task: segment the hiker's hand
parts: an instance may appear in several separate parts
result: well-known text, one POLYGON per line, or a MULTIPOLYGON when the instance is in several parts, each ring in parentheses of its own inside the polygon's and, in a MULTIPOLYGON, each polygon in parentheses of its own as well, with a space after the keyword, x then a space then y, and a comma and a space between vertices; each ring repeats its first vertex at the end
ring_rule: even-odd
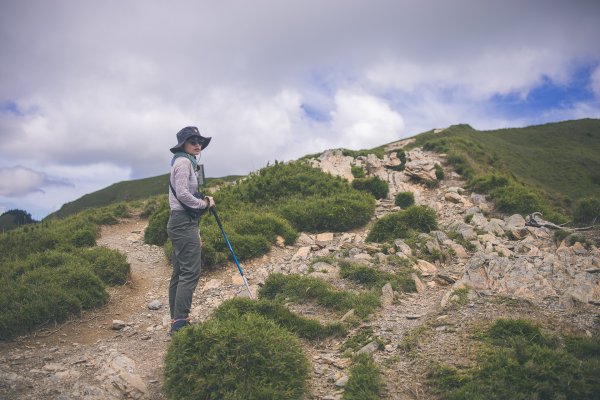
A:
POLYGON ((207 208, 209 208, 214 207, 215 203, 213 197, 211 196, 206 196, 205 198, 207 202, 207 208))

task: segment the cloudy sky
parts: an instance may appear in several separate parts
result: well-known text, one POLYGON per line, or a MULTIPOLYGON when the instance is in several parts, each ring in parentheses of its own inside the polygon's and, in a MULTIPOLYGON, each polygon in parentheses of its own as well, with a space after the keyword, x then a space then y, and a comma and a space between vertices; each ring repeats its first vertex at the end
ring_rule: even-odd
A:
POLYGON ((600 118, 600 2, 583 0, 457 0, 453 1, 357 0, 219 0, 173 1, 139 0, 0 0, 0 212, 14 208, 25 209, 38 219, 59 208, 64 203, 116 182, 167 173, 177 130, 192 124, 213 139, 202 158, 208 176, 249 173, 273 160, 287 160, 330 148, 369 148, 431 129, 465 122, 478 129, 523 126, 568 119, 600 118))

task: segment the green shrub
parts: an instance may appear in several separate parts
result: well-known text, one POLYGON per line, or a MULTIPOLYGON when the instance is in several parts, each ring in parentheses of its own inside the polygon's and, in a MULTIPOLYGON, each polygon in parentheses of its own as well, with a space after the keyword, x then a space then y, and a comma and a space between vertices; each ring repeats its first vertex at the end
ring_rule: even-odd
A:
POLYGON ((415 200, 414 195, 412 192, 400 192, 396 194, 395 199, 395 205, 399 206, 400 207, 405 208, 415 204, 415 200))
POLYGON ((248 299, 240 298, 236 298, 223 302, 214 313, 214 317, 218 319, 239 318, 243 315, 250 313, 258 314, 274 322, 281 327, 286 329, 300 337, 310 340, 317 340, 332 336, 343 336, 347 333, 347 329, 340 323, 334 323, 323 326, 318 321, 302 317, 297 315, 282 305, 268 300, 261 300, 255 301, 248 299))
MULTIPOLYGON (((287 220, 276 214, 268 212, 261 212, 251 209, 230 209, 218 214, 226 233, 238 259, 245 260, 264 254, 270 250, 278 235, 283 237, 285 244, 292 245, 299 235, 287 220)), ((210 267, 223 264, 228 259, 232 259, 229 249, 215 220, 210 214, 202 218, 200 225, 202 240, 202 254, 203 266, 210 267)))
POLYGON ((341 312, 346 312, 353 308, 358 317, 364 318, 370 314, 380 305, 379 296, 373 292, 364 292, 356 293, 348 291, 336 291, 327 283, 319 279, 297 275, 286 275, 278 273, 274 273, 269 275, 264 284, 259 291, 260 298, 275 300, 288 300, 298 302, 314 301, 321 306, 341 312))
POLYGON ((225 319, 212 319, 203 324, 184 329, 174 335, 166 355, 165 370, 165 388, 168 398, 181 400, 192 399, 253 399, 257 400, 270 399, 303 399, 309 374, 309 364, 297 338, 287 331, 261 316, 250 313, 239 318, 225 319))
MULTIPOLYGON (((108 296, 101 281, 91 270, 91 266, 83 259, 70 254, 62 257, 55 256, 50 260, 57 263, 53 265, 35 267, 31 265, 21 266, 20 273, 17 277, 11 277, 4 269, 0 282, 3 288, 0 294, 0 339, 5 340, 30 331, 50 322, 61 322, 70 316, 79 314, 82 309, 90 309, 104 304, 108 301, 108 296)), ((36 259, 30 262, 39 262, 40 258, 34 255, 36 259)))
POLYGON ((481 337, 489 341, 489 345, 484 347, 480 353, 477 366, 461 371, 453 367, 445 366, 433 370, 429 377, 437 393, 448 399, 586 399, 597 398, 600 381, 600 362, 598 350, 600 346, 597 338, 577 338, 567 337, 565 346, 560 346, 559 338, 544 335, 539 327, 525 320, 504 320, 500 319, 481 337))
POLYGON ((374 288, 381 289, 385 284, 389 282, 394 290, 406 292, 416 292, 416 287, 414 281, 410 275, 415 272, 407 268, 402 269, 396 273, 391 273, 380 271, 374 268, 369 267, 362 264, 347 262, 349 261, 340 261, 340 277, 351 280, 364 285, 370 288, 374 288))
POLYGON ((355 158, 360 156, 367 157, 369 154, 373 154, 380 159, 383 159, 385 154, 385 146, 381 146, 371 149, 356 150, 342 149, 342 154, 345 156, 349 156, 355 158))
POLYGON ((109 285, 121 285, 126 283, 130 275, 130 264, 128 263, 125 255, 114 250, 103 247, 94 247, 96 248, 84 249, 79 250, 76 254, 90 262, 92 271, 105 283, 109 285))
POLYGON ((327 197, 294 197, 282 203, 279 207, 280 212, 297 230, 309 232, 338 231, 346 231, 363 226, 370 220, 375 208, 375 202, 369 194, 356 191, 346 191, 341 193, 337 193, 327 197))
POLYGON ((344 400, 377 400, 381 398, 383 382, 378 368, 371 355, 363 353, 354 357, 352 366, 350 369, 349 379, 345 387, 343 397, 344 400))
POLYGON ((445 175, 443 168, 438 164, 435 164, 435 174, 438 181, 440 181, 444 179, 445 175))
POLYGON ((156 245, 161 246, 165 244, 168 238, 167 229, 167 224, 169 219, 170 213, 170 208, 163 208, 150 216, 147 226, 144 233, 144 242, 148 244, 156 245))
POLYGON ((358 190, 365 191, 373 195, 377 199, 381 199, 386 198, 389 192, 389 186, 387 182, 378 177, 372 177, 368 178, 357 178, 352 181, 352 187, 358 190))
POLYGON ((429 232, 437 228, 437 217, 435 211, 427 206, 410 206, 404 210, 397 212, 388 214, 377 220, 368 235, 366 240, 373 242, 383 242, 393 240, 399 238, 407 238, 413 231, 424 232, 429 232))
POLYGON ((358 166, 352 165, 351 168, 351 172, 354 178, 365 178, 365 173, 363 168, 358 166))
POLYGON ((317 196, 319 197, 328 196, 332 193, 349 190, 349 186, 347 181, 339 177, 335 177, 320 170, 303 163, 297 162, 288 164, 279 163, 264 168, 251 175, 245 180, 233 186, 218 191, 215 196, 219 209, 228 208, 233 204, 241 202, 260 206, 275 204, 292 196, 305 197, 317 196))
POLYGON ((575 222, 582 223, 597 223, 600 219, 600 200, 597 198, 591 197, 590 197, 579 200, 577 203, 573 214, 575 222))
POLYGON ((406 224, 402 212, 394 212, 386 215, 376 221, 371 230, 367 236, 366 241, 371 242, 381 242, 390 241, 399 238, 407 238, 411 231, 411 228, 406 224))

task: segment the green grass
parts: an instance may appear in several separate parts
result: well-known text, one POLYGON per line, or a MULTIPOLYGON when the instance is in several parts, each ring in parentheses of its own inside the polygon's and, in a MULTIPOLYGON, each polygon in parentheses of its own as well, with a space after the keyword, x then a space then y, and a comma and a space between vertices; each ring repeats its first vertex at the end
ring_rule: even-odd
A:
POLYGON ((352 187, 358 190, 364 191, 371 194, 377 199, 382 199, 387 197, 389 192, 389 186, 387 182, 378 177, 371 177, 367 178, 357 178, 352 181, 352 187))
POLYGON ((0 285, 3 289, 0 293, 0 339, 11 339, 18 335, 29 332, 46 324, 60 322, 85 310, 103 305, 109 300, 104 285, 117 285, 125 283, 129 279, 130 267, 124 255, 110 249, 94 247, 102 224, 114 224, 120 218, 129 214, 129 208, 123 204, 116 204, 107 207, 89 210, 62 220, 45 220, 40 223, 21 227, 0 235, 0 285))
POLYGON ((377 400, 381 398, 383 382, 379 369, 372 356, 368 354, 359 354, 353 358, 353 364, 350 370, 349 379, 344 389, 343 400, 377 400))
POLYGON ((226 301, 220 305, 214 314, 214 318, 221 319, 239 318, 243 315, 250 313, 258 314, 274 322, 279 326, 289 331, 302 338, 310 340, 318 340, 330 337, 338 337, 347 335, 347 329, 342 323, 334 323, 323 325, 315 320, 299 316, 280 304, 272 301, 263 299, 255 301, 249 299, 237 298, 226 301))
POLYGON ((260 298, 281 301, 291 301, 302 303, 313 301, 323 307, 343 313, 353 309, 359 318, 365 318, 380 306, 380 301, 377 293, 370 291, 357 292, 347 291, 337 291, 329 284, 319 279, 315 278, 292 274, 290 275, 276 273, 269 275, 265 282, 264 286, 260 288, 259 293, 260 298))
POLYGON ((471 368, 461 369, 446 365, 435 366, 430 373, 429 379, 435 391, 440 397, 451 400, 484 399, 597 399, 600 392, 600 342, 598 338, 544 335, 540 327, 526 320, 512 320, 500 319, 481 335, 483 346, 478 356, 476 365, 471 368))
POLYGON ((414 194, 411 192, 400 192, 395 195, 395 205, 400 206, 398 207, 406 208, 415 204, 414 194))
POLYGON ((400 238, 406 238, 415 232, 429 232, 437 228, 437 216, 435 211, 427 206, 415 206, 413 205, 401 211, 388 214, 377 220, 373 226, 367 237, 367 241, 380 243, 400 238))
POLYGON ((373 328, 370 326, 365 326, 360 328, 349 338, 348 338, 340 348, 341 352, 345 352, 347 350, 354 352, 358 351, 365 346, 373 341, 377 342, 380 350, 383 350, 384 344, 382 340, 378 337, 374 336, 373 328))
POLYGON ((410 292, 416 292, 416 287, 411 275, 415 271, 409 268, 401 268, 397 273, 391 273, 378 270, 358 263, 354 263, 347 261, 342 261, 339 263, 340 269, 340 277, 351 280, 364 285, 368 288, 372 288, 381 289, 386 283, 390 283, 392 287, 395 291, 410 292))
POLYGON ((204 323, 183 329, 173 336, 165 357, 165 390, 168 398, 180 400, 206 399, 255 400, 302 399, 307 388, 306 383, 309 376, 309 363, 297 338, 291 333, 260 315, 250 313, 237 318, 211 319, 204 323))
MULTIPOLYGON (((419 146, 448 153, 448 161, 460 173, 472 181, 489 173, 509 178, 514 187, 511 191, 519 192, 519 184, 524 185, 527 191, 526 195, 537 201, 537 197, 543 201, 537 207, 546 208, 547 213, 555 213, 560 210, 571 212, 575 203, 580 199, 587 197, 600 198, 600 119, 583 119, 535 126, 487 131, 478 131, 467 125, 455 125, 440 133, 426 132, 415 137, 415 142, 407 147, 412 148, 419 146)), ((506 200, 507 194, 492 194, 506 200)), ((518 197, 521 193, 514 193, 514 197, 518 197)), ((552 215, 558 220, 560 215, 552 215)), ((509 199, 508 204, 516 203, 509 199)))

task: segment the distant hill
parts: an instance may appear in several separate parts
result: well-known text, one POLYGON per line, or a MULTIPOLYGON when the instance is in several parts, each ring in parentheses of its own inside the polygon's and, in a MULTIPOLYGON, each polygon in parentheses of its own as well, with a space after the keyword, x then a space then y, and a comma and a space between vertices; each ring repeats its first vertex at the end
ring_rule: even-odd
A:
MULTIPOLYGON (((65 203, 59 210, 47 216, 46 218, 63 218, 67 216, 75 214, 85 209, 105 206, 116 202, 143 199, 154 196, 168 193, 168 184, 169 174, 165 174, 158 176, 134 180, 118 182, 98 191, 87 194, 72 202, 65 203)), ((213 186, 223 182, 230 182, 236 180, 243 176, 237 175, 231 175, 226 177, 216 178, 207 178, 205 187, 213 186)))
POLYGON ((21 226, 38 222, 33 219, 29 213, 23 210, 14 209, 5 212, 0 215, 0 232, 7 231, 21 226))
POLYGON ((600 199, 600 119, 580 119, 520 128, 514 128, 485 131, 479 131, 467 125, 455 125, 443 130, 429 131, 416 136, 410 147, 422 146, 440 151, 448 152, 450 161, 459 169, 468 169, 467 174, 504 173, 531 187, 538 189, 553 203, 569 210, 578 199, 593 196, 600 199))

